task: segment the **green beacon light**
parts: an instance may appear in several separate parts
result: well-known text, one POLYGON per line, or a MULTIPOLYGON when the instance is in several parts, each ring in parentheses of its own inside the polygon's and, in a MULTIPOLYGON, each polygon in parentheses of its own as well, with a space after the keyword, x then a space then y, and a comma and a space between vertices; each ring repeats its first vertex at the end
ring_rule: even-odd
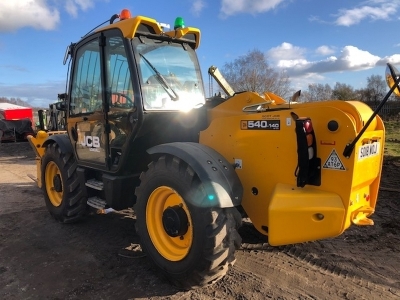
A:
POLYGON ((182 17, 177 17, 175 20, 174 26, 174 30, 180 29, 185 27, 184 21, 182 17))

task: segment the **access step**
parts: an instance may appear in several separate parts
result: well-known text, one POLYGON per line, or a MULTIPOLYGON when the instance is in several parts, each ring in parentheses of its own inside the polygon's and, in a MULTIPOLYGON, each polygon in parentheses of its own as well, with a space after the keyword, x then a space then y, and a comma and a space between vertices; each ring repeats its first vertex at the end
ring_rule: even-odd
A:
POLYGON ((101 191, 103 190, 103 182, 95 179, 91 179, 89 180, 84 184, 88 187, 101 191))
POLYGON ((101 210, 105 208, 106 206, 106 201, 96 196, 90 198, 88 198, 87 203, 90 206, 96 209, 101 210))

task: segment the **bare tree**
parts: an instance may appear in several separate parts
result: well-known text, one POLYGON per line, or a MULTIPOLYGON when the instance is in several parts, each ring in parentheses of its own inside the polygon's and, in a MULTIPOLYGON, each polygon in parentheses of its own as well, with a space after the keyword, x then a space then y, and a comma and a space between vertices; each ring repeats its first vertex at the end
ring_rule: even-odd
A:
POLYGON ((284 98, 291 96, 292 91, 290 87, 290 81, 288 76, 285 71, 279 72, 275 71, 268 63, 266 57, 260 50, 254 49, 247 54, 239 57, 232 62, 225 64, 222 69, 221 72, 227 81, 236 92, 243 91, 253 91, 262 94, 267 91, 272 92, 284 98))
POLYGON ((355 90, 355 92, 357 95, 357 99, 363 102, 369 102, 371 98, 371 94, 369 89, 367 88, 363 88, 355 90))
POLYGON ((308 90, 307 90, 302 93, 302 97, 304 102, 312 102, 324 100, 328 100, 332 98, 332 89, 329 84, 324 84, 326 85, 320 84, 309 84, 308 86, 308 90))
POLYGON ((375 103, 373 104, 377 104, 378 101, 382 100, 386 93, 386 90, 387 86, 385 80, 379 75, 371 75, 371 76, 367 78, 367 89, 369 93, 370 99, 368 100, 375 103))
POLYGON ((336 82, 335 87, 334 86, 332 93, 332 98, 340 100, 357 100, 359 97, 358 93, 355 92, 354 88, 350 85, 343 83, 336 82))

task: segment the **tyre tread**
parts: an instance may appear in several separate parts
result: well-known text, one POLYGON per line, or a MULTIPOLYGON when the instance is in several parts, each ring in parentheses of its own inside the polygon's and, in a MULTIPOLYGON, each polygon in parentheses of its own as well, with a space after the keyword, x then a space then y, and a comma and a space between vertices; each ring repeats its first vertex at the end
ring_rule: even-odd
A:
MULTIPOLYGON (((235 207, 227 208, 211 207, 213 208, 201 208, 208 224, 205 228, 204 240, 202 254, 198 262, 194 265, 193 269, 188 271, 182 275, 169 274, 162 270, 168 279, 177 287, 185 290, 205 286, 214 283, 223 277, 228 271, 235 261, 234 253, 236 248, 240 247, 241 239, 237 231, 238 228, 241 224, 241 216, 235 207)), ((205 191, 202 183, 197 175, 190 166, 180 159, 172 156, 163 155, 156 161, 151 162, 148 166, 148 170, 140 175, 141 184, 137 187, 135 192, 138 200, 145 197, 144 193, 145 185, 156 172, 166 172, 181 179, 185 185, 196 191, 201 193, 205 197, 205 191)), ((136 222, 136 230, 139 236, 146 231, 146 228, 141 228, 141 222, 136 222)), ((146 244, 141 246, 146 252, 146 244)))
MULTIPOLYGON (((77 173, 77 164, 74 156, 70 153, 67 154, 63 153, 57 143, 52 143, 47 146, 44 158, 48 160, 58 161, 61 165, 59 167, 61 172, 65 177, 65 185, 63 182, 63 203, 64 207, 60 213, 55 213, 52 209, 50 203, 48 206, 51 215, 57 220, 62 223, 73 223, 82 219, 86 210, 86 200, 84 196, 83 189, 79 181, 77 173)), ((42 176, 43 190, 46 196, 45 181, 42 176)))

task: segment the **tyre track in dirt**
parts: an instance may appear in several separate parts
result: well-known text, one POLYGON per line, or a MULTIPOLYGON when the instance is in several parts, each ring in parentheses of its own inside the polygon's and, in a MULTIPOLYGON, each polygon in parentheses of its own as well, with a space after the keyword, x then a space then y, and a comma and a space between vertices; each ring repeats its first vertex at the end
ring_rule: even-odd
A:
POLYGON ((106 215, 94 215, 87 217, 85 221, 71 225, 60 224, 52 219, 44 207, 16 213, 1 215, 0 230, 0 257, 5 258, 0 260, 0 299, 114 299, 149 298, 153 296, 177 293, 177 291, 164 280, 158 277, 156 272, 146 258, 134 259, 125 258, 118 255, 120 251, 138 239, 134 230, 134 221, 118 214, 106 215))
MULTIPOLYGON (((273 298, 283 297, 292 298, 314 298, 335 299, 343 297, 347 298, 356 299, 363 298, 363 295, 368 294, 373 298, 389 299, 393 297, 400 297, 400 290, 395 287, 382 284, 376 284, 368 280, 350 273, 337 267, 333 267, 327 263, 321 264, 322 263, 315 264, 313 260, 306 254, 302 253, 303 250, 298 249, 295 251, 291 251, 293 256, 288 256, 286 252, 276 253, 264 253, 256 251, 246 251, 238 252, 237 261, 233 269, 235 273, 243 277, 243 274, 247 274, 246 285, 251 281, 252 286, 256 282, 255 286, 265 285, 270 287, 271 291, 279 287, 278 292, 271 292, 270 297, 273 298)), ((262 295, 258 295, 260 299, 262 295)))
MULTIPOLYGON (((365 295, 370 295, 369 299, 392 299, 400 298, 399 281, 387 282, 388 276, 381 276, 372 271, 365 275, 364 271, 354 272, 363 259, 353 261, 339 256, 335 259, 328 260, 320 259, 300 246, 285 247, 280 250, 272 250, 268 245, 266 250, 242 250, 237 252, 237 261, 232 270, 223 281, 232 282, 241 282, 249 290, 254 292, 249 296, 240 286, 233 290, 229 289, 226 296, 237 298, 241 294, 247 299, 263 299, 263 291, 268 290, 267 296, 274 299, 281 297, 285 299, 303 298, 308 299, 335 299, 339 298, 352 299, 365 298, 365 295), (343 260, 344 267, 335 265, 343 260), (253 291, 261 291, 257 294, 253 291), (349 269, 345 268, 350 264, 349 269)), ((221 283, 217 285, 225 285, 221 283)))

